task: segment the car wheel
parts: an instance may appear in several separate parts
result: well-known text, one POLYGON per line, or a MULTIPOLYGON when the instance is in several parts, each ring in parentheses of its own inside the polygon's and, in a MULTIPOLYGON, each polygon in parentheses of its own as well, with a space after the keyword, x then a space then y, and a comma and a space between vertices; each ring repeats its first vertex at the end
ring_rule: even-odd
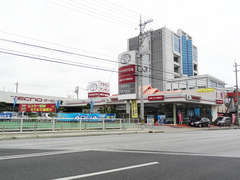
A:
POLYGON ((202 124, 199 124, 199 128, 203 127, 202 126, 202 124))

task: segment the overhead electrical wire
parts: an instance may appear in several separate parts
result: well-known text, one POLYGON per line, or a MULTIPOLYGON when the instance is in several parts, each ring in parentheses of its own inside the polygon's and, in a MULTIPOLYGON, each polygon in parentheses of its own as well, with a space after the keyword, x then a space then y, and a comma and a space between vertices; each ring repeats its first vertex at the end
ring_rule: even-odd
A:
MULTIPOLYGON (((60 53, 64 53, 66 54, 78 56, 92 59, 95 59, 107 62, 116 63, 120 63, 119 61, 115 61, 110 59, 97 57, 96 56, 92 56, 78 53, 70 51, 63 50, 49 47, 45 46, 38 45, 36 44, 32 44, 24 42, 18 41, 7 39, 0 38, 0 41, 2 41, 18 44, 22 45, 27 46, 43 49, 51 51, 59 52, 60 53)), ((164 71, 150 67, 147 67, 150 69, 157 72, 157 74, 167 73, 169 74, 173 74, 173 75, 176 73, 164 71)), ((145 65, 147 64, 142 64, 145 65)), ((135 65, 137 65, 136 63, 135 65)))
POLYGON ((45 46, 38 45, 34 44, 27 43, 13 40, 5 39, 0 38, 0 41, 3 41, 13 43, 19 44, 21 45, 33 47, 47 50, 58 52, 67 54, 79 56, 87 58, 95 59, 103 61, 118 63, 117 61, 109 60, 111 59, 101 58, 97 57, 83 54, 73 52, 59 49, 49 47, 45 46))
MULTIPOLYGON (((92 69, 104 71, 109 72, 113 72, 118 73, 118 71, 116 70, 105 69, 101 67, 94 67, 87 64, 77 64, 68 62, 62 59, 58 59, 45 56, 37 55, 30 54, 28 53, 24 53, 17 51, 13 50, 9 50, 1 48, 0 53, 5 54, 17 56, 27 58, 43 61, 54 63, 79 67, 92 69), (20 54, 21 53, 23 54, 20 54), (36 57, 37 56, 39 57, 36 57), (59 61, 60 60, 62 61, 59 61)), ((156 78, 152 76, 140 75, 134 75, 136 76, 140 76, 149 78, 162 81, 168 82, 172 81, 169 79, 162 79, 156 78)), ((178 84, 182 84, 186 85, 186 83, 182 83, 182 82, 178 84)))
MULTIPOLYGON (((54 45, 56 46, 65 48, 79 51, 85 51, 86 53, 86 50, 81 49, 74 47, 69 46, 61 44, 61 43, 52 42, 44 40, 42 40, 35 38, 23 35, 22 35, 15 33, 6 32, 6 31, 0 29, 0 32, 4 34, 6 34, 12 36, 19 37, 24 39, 36 41, 47 44, 54 45)), ((92 52, 90 53, 97 54, 98 54, 102 56, 110 56, 102 53, 92 52)), ((87 53, 89 53, 88 51, 87 53)))
MULTIPOLYGON (((53 60, 53 58, 51 59, 52 58, 47 59, 47 56, 41 57, 42 56, 37 57, 33 55, 31 55, 24 53, 20 54, 21 52, 19 54, 19 51, 9 50, 6 51, 0 50, 0 53, 12 55, 22 57, 44 61, 48 62, 61 64, 66 65, 74 66, 78 67, 87 68, 98 70, 106 71, 111 72, 117 72, 119 71, 109 70, 111 69, 106 69, 98 67, 91 66, 84 64, 77 64, 69 62, 62 60, 64 61, 59 61, 59 59, 57 60, 53 60)), ((1 47, 0 49, 2 49, 1 47)))
POLYGON ((87 15, 92 17, 101 19, 105 21, 107 21, 111 23, 117 24, 121 24, 121 25, 125 24, 125 25, 133 27, 134 25, 131 23, 129 23, 123 20, 111 17, 106 16, 104 15, 96 14, 96 12, 94 11, 82 8, 79 8, 74 6, 70 4, 70 5, 65 3, 61 1, 62 2, 58 1, 54 1, 53 3, 56 5, 72 10, 78 13, 87 15))
POLYGON ((95 14, 100 13, 98 14, 104 13, 104 16, 108 16, 112 18, 116 18, 120 20, 126 21, 133 24, 136 23, 135 20, 136 20, 136 16, 132 18, 129 18, 132 16, 126 16, 126 14, 122 15, 124 14, 120 12, 119 14, 116 9, 117 8, 107 8, 107 6, 100 6, 99 8, 99 4, 93 3, 95 4, 91 4, 91 1, 86 1, 88 2, 82 1, 67 0, 64 2, 71 4, 75 6, 75 8, 77 4, 78 6, 77 7, 82 8, 86 8, 90 10, 93 10, 93 12, 98 12, 95 14), (132 21, 133 19, 134 21, 132 21))

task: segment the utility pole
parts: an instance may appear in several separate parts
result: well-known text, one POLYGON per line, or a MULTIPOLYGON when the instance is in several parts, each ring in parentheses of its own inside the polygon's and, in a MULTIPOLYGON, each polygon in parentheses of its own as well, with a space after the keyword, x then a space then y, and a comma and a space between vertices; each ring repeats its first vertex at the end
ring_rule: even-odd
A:
POLYGON ((16 93, 18 93, 18 88, 19 84, 18 81, 15 83, 16 87, 16 93))
POLYGON ((239 97, 238 82, 238 66, 236 62, 235 63, 235 70, 236 84, 236 96, 237 98, 236 107, 237 105, 236 110, 236 117, 238 124, 238 126, 240 126, 239 111, 239 97))
POLYGON ((77 86, 76 85, 75 89, 74 93, 75 92, 77 96, 77 100, 78 100, 79 88, 79 86, 77 86))
MULTIPOLYGON (((138 69, 137 67, 138 71, 140 66, 140 72, 138 72, 140 76, 137 77, 139 77, 138 80, 140 80, 140 90, 139 94, 137 91, 138 96, 138 98, 140 98, 140 104, 141 102, 140 111, 140 120, 143 121, 144 121, 144 110, 143 93, 143 65, 142 58, 143 54, 142 50, 142 46, 144 39, 144 31, 145 27, 147 24, 152 22, 153 20, 154 19, 150 19, 142 23, 142 19, 140 15, 140 19, 139 30, 140 30, 139 35, 139 56, 138 69), (139 96, 140 94, 140 97, 139 96)), ((139 91, 139 87, 138 86, 137 90, 138 92, 139 91)))

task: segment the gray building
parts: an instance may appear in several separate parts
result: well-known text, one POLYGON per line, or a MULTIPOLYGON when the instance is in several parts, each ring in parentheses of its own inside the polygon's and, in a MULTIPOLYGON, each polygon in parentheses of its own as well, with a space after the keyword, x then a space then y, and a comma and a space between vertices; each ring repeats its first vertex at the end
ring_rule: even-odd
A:
MULTIPOLYGON (((149 71, 146 76, 143 77, 143 85, 150 85, 154 88, 157 88, 162 91, 167 89, 167 82, 175 78, 179 78, 189 76, 194 76, 198 75, 198 63, 197 48, 192 43, 192 38, 187 34, 181 30, 176 33, 172 31, 165 27, 164 27, 157 30, 151 31, 144 34, 143 49, 143 65, 147 66, 149 67, 149 71)), ((139 48, 138 41, 138 37, 133 37, 128 40, 128 51, 135 50, 137 51, 139 48)))

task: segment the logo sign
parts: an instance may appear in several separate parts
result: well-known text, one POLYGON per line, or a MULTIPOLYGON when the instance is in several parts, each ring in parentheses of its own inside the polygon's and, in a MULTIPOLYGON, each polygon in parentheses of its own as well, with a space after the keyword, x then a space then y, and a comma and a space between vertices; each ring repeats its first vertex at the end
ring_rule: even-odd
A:
POLYGON ((33 102, 40 103, 44 103, 48 102, 55 103, 55 100, 51 99, 44 98, 38 97, 34 97, 20 96, 10 96, 13 97, 15 99, 16 97, 16 102, 19 101, 33 102))
POLYGON ((156 96, 148 96, 148 101, 163 101, 164 99, 164 95, 160 95, 156 96))
POLYGON ((109 83, 100 81, 96 81, 92 82, 89 82, 87 88, 89 93, 90 92, 104 92, 109 93, 110 86, 109 83))
POLYGON ((124 66, 130 64, 135 64, 136 62, 136 51, 129 51, 121 53, 118 57, 119 65, 119 67, 124 66))
POLYGON ((187 95, 186 99, 190 101, 200 101, 201 99, 201 97, 199 96, 187 95))
POLYGON ((129 54, 123 54, 120 58, 120 63, 123 64, 128 64, 131 60, 131 55, 129 54))
POLYGON ((223 104, 223 100, 221 100, 217 99, 216 102, 216 104, 223 104))
POLYGON ((142 66, 142 67, 139 65, 137 65, 137 72, 149 72, 150 71, 150 67, 146 66, 142 66))
POLYGON ((88 92, 88 98, 104 97, 106 97, 110 96, 110 87, 109 83, 100 81, 96 81, 88 83, 88 88, 87 86, 88 92))
POLYGON ((19 111, 22 112, 56 112, 56 105, 54 104, 20 104, 19 107, 19 111))

